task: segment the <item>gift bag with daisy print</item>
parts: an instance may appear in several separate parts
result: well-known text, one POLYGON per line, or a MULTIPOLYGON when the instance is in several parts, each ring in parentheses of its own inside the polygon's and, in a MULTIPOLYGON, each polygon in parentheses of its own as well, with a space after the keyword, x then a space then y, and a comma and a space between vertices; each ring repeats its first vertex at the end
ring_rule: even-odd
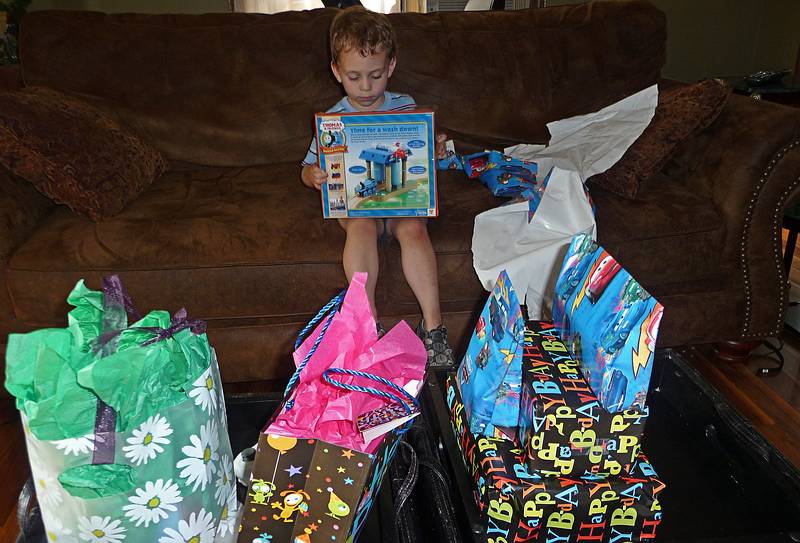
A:
POLYGON ((15 398, 21 414, 36 493, 49 541, 104 543, 216 543, 235 539, 237 504, 224 401, 216 355, 207 340, 204 323, 188 319, 183 309, 171 317, 166 311, 153 311, 139 319, 116 276, 105 279, 103 292, 90 290, 80 280, 67 299, 74 309, 68 313, 68 328, 40 330, 8 337, 6 387, 15 398), (136 321, 128 323, 129 313, 136 321))

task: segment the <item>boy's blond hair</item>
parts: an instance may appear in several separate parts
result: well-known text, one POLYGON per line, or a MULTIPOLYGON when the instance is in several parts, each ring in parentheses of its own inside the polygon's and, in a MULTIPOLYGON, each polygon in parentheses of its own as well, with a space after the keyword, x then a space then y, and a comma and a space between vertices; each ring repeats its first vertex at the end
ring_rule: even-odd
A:
POLYGON ((363 56, 370 56, 381 51, 386 51, 388 60, 394 59, 396 55, 396 36, 393 28, 386 15, 370 11, 360 6, 354 6, 341 11, 335 16, 330 28, 330 38, 331 56, 334 63, 338 63, 341 52, 353 49, 357 51, 363 56))

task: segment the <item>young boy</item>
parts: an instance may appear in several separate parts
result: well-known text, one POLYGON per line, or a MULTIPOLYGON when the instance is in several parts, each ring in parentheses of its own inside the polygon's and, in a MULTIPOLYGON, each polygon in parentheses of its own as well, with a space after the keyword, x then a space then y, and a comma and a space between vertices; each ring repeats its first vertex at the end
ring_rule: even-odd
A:
MULTIPOLYGON (((450 366, 454 363, 452 351, 448 343, 446 327, 442 323, 440 308, 436 258, 428 235, 426 218, 402 218, 380 219, 357 218, 353 219, 339 219, 339 223, 346 233, 343 261, 346 276, 349 282, 354 272, 368 272, 367 294, 376 320, 375 293, 379 267, 377 242, 384 234, 395 237, 400 243, 403 272, 420 305, 422 316, 417 332, 422 339, 428 352, 428 364, 435 367, 450 366)), ((413 98, 404 94, 387 92, 386 87, 396 65, 396 36, 386 15, 368 11, 361 7, 354 7, 341 11, 334 19, 330 28, 331 70, 347 94, 327 112, 383 111, 413 110, 416 106, 413 98)), ((308 186, 320 190, 327 179, 327 173, 318 167, 315 138, 302 164, 302 182, 308 186)), ((438 134, 436 143, 438 155, 444 155, 445 134, 438 134)))

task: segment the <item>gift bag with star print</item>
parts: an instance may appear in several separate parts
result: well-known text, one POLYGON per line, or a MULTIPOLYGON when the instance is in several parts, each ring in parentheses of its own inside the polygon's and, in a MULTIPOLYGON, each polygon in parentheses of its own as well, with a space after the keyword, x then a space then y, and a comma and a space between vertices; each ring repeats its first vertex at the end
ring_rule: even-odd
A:
POLYGON ((34 485, 49 542, 142 543, 214 542, 233 538, 236 523, 237 503, 221 382, 216 357, 204 333, 204 324, 187 318, 183 309, 171 317, 166 311, 153 311, 129 324, 128 314, 137 315, 116 276, 105 279, 103 292, 90 290, 80 280, 69 296, 68 328, 46 329, 8 337, 6 387, 14 397, 21 413, 34 485))
POLYGON ((265 542, 280 543, 344 542, 353 540, 364 522, 372 502, 380 487, 383 475, 395 453, 397 438, 390 435, 375 455, 341 447, 321 440, 296 438, 262 433, 259 439, 252 477, 248 490, 238 538, 239 543, 265 542))
POLYGON ((354 541, 362 527, 387 469, 395 454, 401 437, 418 411, 416 398, 423 380, 427 356, 424 346, 408 325, 402 322, 379 339, 365 292, 366 274, 355 274, 346 295, 339 295, 316 316, 305 330, 317 327, 304 341, 298 339, 295 354, 297 370, 288 385, 283 404, 266 426, 259 439, 238 536, 238 543, 301 543, 354 541), (371 433, 361 433, 356 423, 358 418, 379 419, 386 432, 376 437, 371 433), (370 416, 377 410, 382 410, 380 416, 370 416))

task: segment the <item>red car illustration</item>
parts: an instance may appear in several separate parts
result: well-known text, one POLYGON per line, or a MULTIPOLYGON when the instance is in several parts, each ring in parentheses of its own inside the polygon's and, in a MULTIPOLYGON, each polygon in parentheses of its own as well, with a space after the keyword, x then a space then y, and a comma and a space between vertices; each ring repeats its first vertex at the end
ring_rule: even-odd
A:
POLYGON ((479 176, 487 167, 487 160, 485 156, 480 156, 469 159, 469 166, 472 171, 471 172, 470 178, 475 178, 479 176))
POLYGON ((651 352, 655 351, 657 337, 661 319, 663 315, 663 306, 657 306, 654 310, 649 324, 646 331, 647 335, 647 343, 648 347, 651 352))
POLYGON ((486 326, 485 320, 483 316, 479 317, 479 318, 475 328, 475 332, 479 340, 483 340, 485 336, 486 332, 485 330, 486 326))
POLYGON ((586 295, 590 302, 594 304, 600 297, 609 284, 617 274, 621 268, 620 264, 610 255, 606 255, 600 262, 589 279, 586 289, 586 295))

